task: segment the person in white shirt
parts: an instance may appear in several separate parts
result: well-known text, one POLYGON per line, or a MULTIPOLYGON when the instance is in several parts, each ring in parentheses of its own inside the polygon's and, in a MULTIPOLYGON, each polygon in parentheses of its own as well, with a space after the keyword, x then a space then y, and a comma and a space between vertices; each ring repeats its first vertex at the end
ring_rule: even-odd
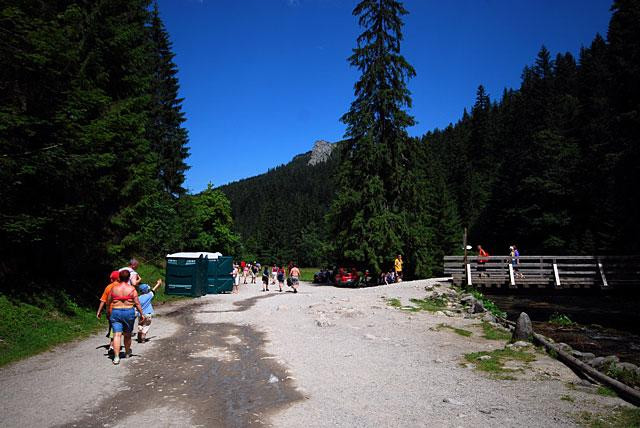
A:
POLYGON ((135 287, 136 287, 140 284, 141 280, 141 278, 139 274, 138 274, 136 270, 139 266, 139 262, 134 258, 132 258, 129 263, 129 266, 119 269, 119 271, 121 271, 126 270, 130 272, 130 275, 129 284, 135 287))

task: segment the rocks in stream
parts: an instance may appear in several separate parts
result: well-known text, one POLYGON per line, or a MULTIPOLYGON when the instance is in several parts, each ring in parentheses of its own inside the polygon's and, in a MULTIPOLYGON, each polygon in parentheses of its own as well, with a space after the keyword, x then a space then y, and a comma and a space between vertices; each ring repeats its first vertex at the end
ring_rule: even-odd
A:
POLYGON ((530 341, 533 336, 533 329, 531 321, 528 315, 523 311, 519 316, 517 321, 516 326, 513 332, 512 341, 530 341))

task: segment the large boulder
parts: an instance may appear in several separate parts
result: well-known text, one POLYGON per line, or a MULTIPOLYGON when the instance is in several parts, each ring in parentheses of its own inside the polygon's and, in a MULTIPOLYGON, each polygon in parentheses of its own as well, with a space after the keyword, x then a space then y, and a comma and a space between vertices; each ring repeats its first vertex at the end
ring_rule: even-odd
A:
POLYGON ((529 317, 526 313, 522 312, 519 316, 512 337, 512 341, 520 341, 522 340, 527 341, 531 341, 533 337, 533 330, 531 321, 529 317))

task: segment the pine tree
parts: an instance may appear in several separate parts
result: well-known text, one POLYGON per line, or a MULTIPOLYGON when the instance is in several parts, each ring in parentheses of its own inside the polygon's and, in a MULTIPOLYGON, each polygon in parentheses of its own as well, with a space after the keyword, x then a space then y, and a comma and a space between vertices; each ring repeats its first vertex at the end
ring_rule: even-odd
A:
POLYGON ((151 144, 152 150, 157 153, 159 166, 158 171, 158 176, 168 193, 174 195, 182 195, 185 191, 182 185, 185 178, 185 173, 188 168, 185 161, 188 156, 187 144, 188 140, 187 131, 182 125, 185 120, 184 114, 181 110, 182 99, 178 97, 177 67, 173 61, 174 56, 168 34, 160 17, 157 0, 153 8, 149 33, 152 45, 153 53, 150 65, 152 67, 150 120, 150 125, 147 129, 147 136, 151 144))
POLYGON ((410 94, 405 81, 414 76, 416 72, 400 53, 400 44, 402 40, 402 16, 408 13, 400 2, 393 0, 362 0, 353 11, 364 30, 357 39, 357 45, 349 59, 350 64, 362 73, 355 85, 355 98, 349 111, 341 119, 347 126, 346 136, 350 139, 344 145, 342 171, 339 181, 339 192, 333 204, 330 216, 334 238, 339 257, 378 271, 384 263, 392 260, 394 254, 401 251, 406 230, 406 220, 402 210, 403 196, 409 183, 405 182, 407 128, 415 123, 413 118, 403 109, 411 106, 410 94))

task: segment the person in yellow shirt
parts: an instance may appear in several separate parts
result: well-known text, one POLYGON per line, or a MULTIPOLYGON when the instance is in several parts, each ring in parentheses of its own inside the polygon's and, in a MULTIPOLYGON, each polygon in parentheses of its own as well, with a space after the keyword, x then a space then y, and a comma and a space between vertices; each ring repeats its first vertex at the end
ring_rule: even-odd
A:
POLYGON ((402 281, 402 273, 403 267, 402 255, 398 254, 394 262, 394 268, 396 276, 396 282, 398 282, 402 281))

